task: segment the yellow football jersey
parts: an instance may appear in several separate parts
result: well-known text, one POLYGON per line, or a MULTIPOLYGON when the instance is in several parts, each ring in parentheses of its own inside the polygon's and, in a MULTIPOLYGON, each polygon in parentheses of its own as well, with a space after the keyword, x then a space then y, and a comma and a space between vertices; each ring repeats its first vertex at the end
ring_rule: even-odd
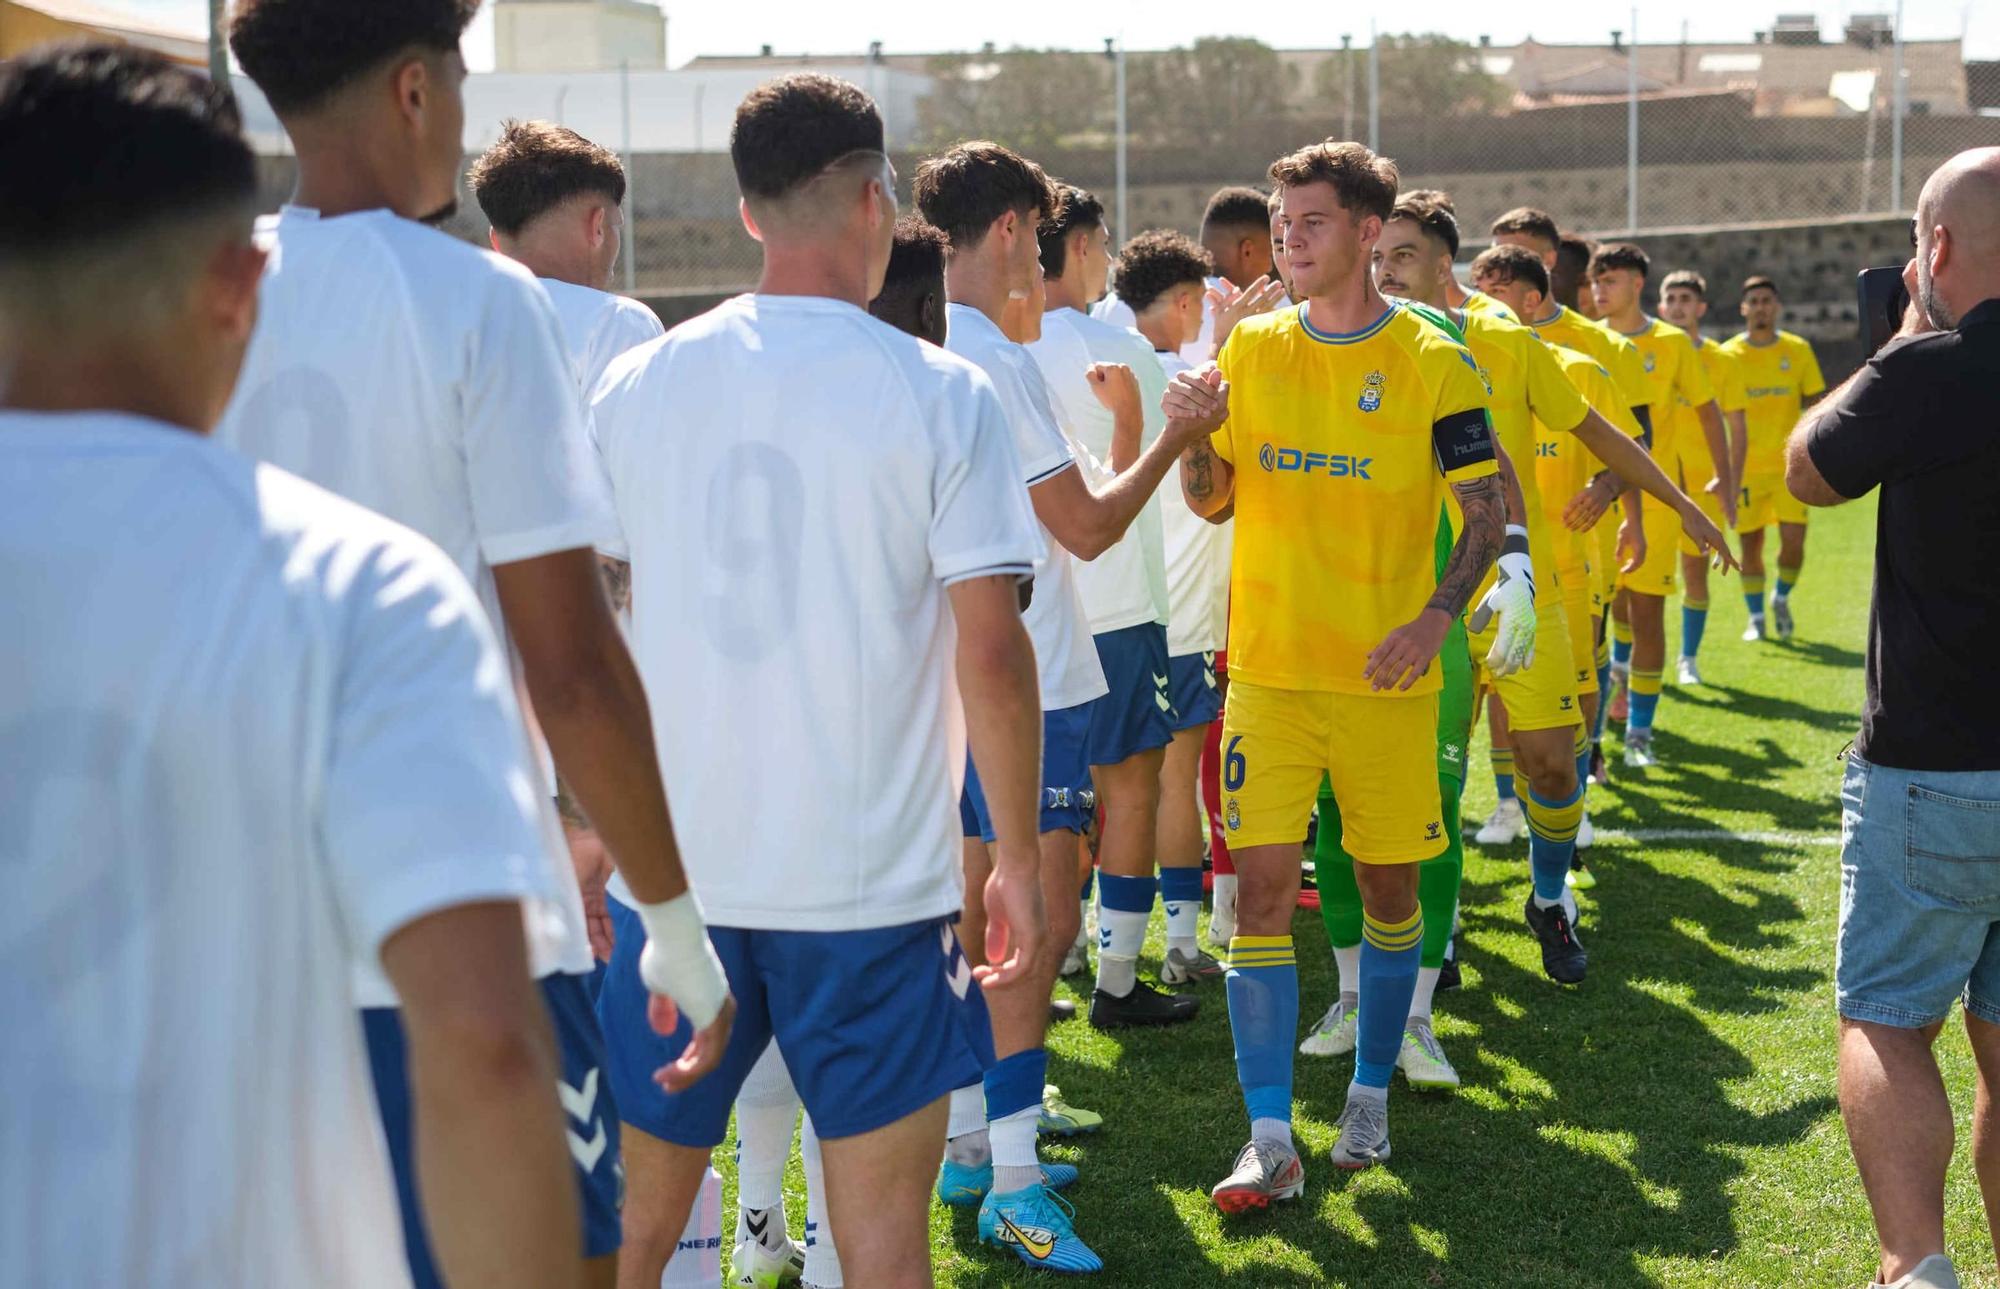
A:
POLYGON ((1810 343, 1793 333, 1779 331, 1774 342, 1762 346, 1750 343, 1747 333, 1739 333, 1723 346, 1738 362, 1747 408, 1748 450, 1742 476, 1783 474, 1784 442, 1798 421, 1805 399, 1825 391, 1825 383, 1810 343))
MULTIPOLYGON (((1715 466, 1698 417, 1692 404, 1683 398, 1677 400, 1672 414, 1676 421, 1671 433, 1676 450, 1673 462, 1662 466, 1691 495, 1698 494, 1715 473, 1715 466)), ((1727 418, 1730 413, 1745 411, 1745 399, 1738 361, 1719 342, 1703 340, 1694 349, 1707 376, 1719 409, 1724 415, 1725 439, 1729 432, 1727 418)))
POLYGON ((1656 318, 1649 318, 1642 330, 1624 336, 1636 346, 1641 356, 1653 410, 1653 440, 1651 448, 1656 460, 1669 470, 1682 449, 1678 441, 1682 406, 1689 407, 1688 420, 1696 423, 1696 436, 1700 437, 1699 422, 1691 410, 1714 399, 1714 393, 1705 369, 1685 331, 1656 318))
MULTIPOLYGON (((1392 307, 1357 333, 1327 334, 1310 327, 1304 304, 1244 321, 1233 330, 1217 360, 1230 389, 1230 418, 1211 438, 1218 455, 1234 466, 1234 527, 1229 638, 1231 676, 1271 688, 1370 694, 1365 659, 1388 633, 1416 618, 1437 588, 1434 545, 1448 485, 1497 473, 1485 390, 1470 352, 1405 308, 1392 307)), ((1433 667, 1409 692, 1436 692, 1441 670, 1433 667)))
MULTIPOLYGON (((1552 533, 1546 525, 1536 473, 1531 467, 1537 453, 1537 421, 1567 433, 1584 420, 1589 410, 1584 397, 1566 378, 1549 347, 1532 330, 1497 313, 1464 313, 1464 335, 1489 389, 1489 411, 1496 440, 1513 462, 1526 501, 1530 552, 1536 563, 1554 567, 1556 556, 1552 533)), ((1547 606, 1560 600, 1555 578, 1538 578, 1536 585, 1536 603, 1547 606)), ((1481 594, 1496 574, 1490 573, 1481 594)))
POLYGON ((1546 341, 1584 353, 1596 360, 1627 399, 1629 407, 1651 406, 1652 390, 1646 376, 1643 357, 1631 341, 1567 308, 1558 306, 1554 318, 1533 324, 1534 330, 1546 341))
MULTIPOLYGON (((1562 522, 1564 508, 1605 464, 1570 432, 1554 430, 1538 418, 1535 423, 1535 472, 1542 508, 1555 544, 1558 574, 1564 581, 1579 577, 1596 550, 1591 534, 1573 532, 1562 522)), ((1637 438, 1640 428, 1607 370, 1592 356, 1566 346, 1550 345, 1547 349, 1565 377, 1587 404, 1624 433, 1637 438)), ((1606 515, 1616 514, 1615 506, 1606 515)))
POLYGON ((1503 304, 1492 296, 1480 291, 1471 291, 1459 310, 1467 315, 1478 314, 1488 314, 1513 320, 1516 316, 1503 304))

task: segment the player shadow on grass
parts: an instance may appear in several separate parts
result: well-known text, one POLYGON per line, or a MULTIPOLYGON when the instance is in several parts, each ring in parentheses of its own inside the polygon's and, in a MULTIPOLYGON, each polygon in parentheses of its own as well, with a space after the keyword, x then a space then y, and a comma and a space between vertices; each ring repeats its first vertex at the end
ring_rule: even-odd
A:
MULTIPOLYGON (((1725 1086, 1752 1073, 1750 1060, 1713 1031, 1705 1013, 1759 1014, 1787 1005, 1781 995, 1820 987, 1823 972, 1758 966, 1716 947, 1768 952, 1792 943, 1779 927, 1806 921, 1795 900, 1762 891, 1744 905, 1691 879, 1632 864, 1602 881, 1580 931, 1595 953, 1589 982, 1566 991, 1498 951, 1502 938, 1526 936, 1515 910, 1526 881, 1471 885, 1464 894, 1468 988, 1440 997, 1441 1032, 1467 1086, 1456 1096, 1431 1098, 1396 1089, 1392 1113, 1395 1180, 1332 1177, 1321 1152, 1313 1180, 1336 1187, 1373 1236, 1373 1249, 1351 1239, 1286 1232, 1286 1237, 1313 1250, 1331 1277, 1422 1285, 1434 1269, 1446 1283, 1549 1284, 1585 1279, 1603 1285, 1652 1284, 1638 1256, 1708 1258, 1737 1244, 1736 1222, 1726 1187, 1743 1172, 1742 1151, 1796 1140, 1833 1109, 1824 1093, 1760 1115, 1732 1104, 1725 1086), (1408 1274, 1382 1274, 1399 1263, 1408 1274)), ((1329 1121, 1339 1113, 1352 1063, 1302 1061, 1298 1096, 1303 1113, 1329 1121)))
MULTIPOLYGON (((1614 770, 1615 799, 1594 798, 1593 819, 1602 827, 1647 830, 1683 830, 1697 834, 1721 834, 1716 821, 1717 810, 1747 813, 1760 821, 1738 826, 1804 832, 1829 831, 1838 825, 1836 745, 1826 745, 1826 792, 1802 796, 1784 789, 1778 772, 1810 767, 1822 749, 1790 747, 1762 735, 1736 747, 1697 742, 1666 729, 1655 734, 1661 764, 1644 771, 1614 770)), ((1733 866, 1767 872, 1784 871, 1763 861, 1759 849, 1743 847, 1720 835, 1715 838, 1727 848, 1718 856, 1733 866)), ((1665 843, 1675 848, 1707 841, 1699 836, 1665 843)))
MULTIPOLYGON (((1712 682, 1694 690, 1677 688, 1672 691, 1668 707, 1679 704, 1746 717, 1761 723, 1795 721, 1821 730, 1834 731, 1852 729, 1857 723, 1856 714, 1845 708, 1820 707, 1788 697, 1757 692, 1712 682)), ((1802 646, 1849 657, 1856 666, 1861 656, 1835 646, 1802 646)))

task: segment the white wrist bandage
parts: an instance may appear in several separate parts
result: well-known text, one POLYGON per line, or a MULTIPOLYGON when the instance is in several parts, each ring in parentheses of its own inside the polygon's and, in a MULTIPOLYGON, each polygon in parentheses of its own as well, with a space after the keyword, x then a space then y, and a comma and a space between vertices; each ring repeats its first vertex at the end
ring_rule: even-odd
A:
POLYGON ((640 978, 650 992, 670 998, 698 1031, 713 1023, 729 991, 726 977, 707 935, 700 908, 691 890, 673 899, 657 904, 637 903, 635 909, 646 930, 647 940, 639 961, 640 978))

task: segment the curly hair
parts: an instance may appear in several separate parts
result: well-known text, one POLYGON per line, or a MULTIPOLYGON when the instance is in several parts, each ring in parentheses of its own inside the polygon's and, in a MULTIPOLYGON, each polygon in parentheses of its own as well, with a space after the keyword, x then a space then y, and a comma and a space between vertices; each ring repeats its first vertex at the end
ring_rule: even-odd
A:
POLYGON ((229 31, 229 44, 244 70, 280 114, 311 110, 363 73, 406 51, 419 50, 447 53, 458 49, 462 34, 478 10, 480 0, 239 0, 229 31))
POLYGON ((1119 299, 1136 313, 1143 312, 1173 287, 1187 283, 1202 285, 1214 272, 1213 260, 1207 251, 1185 235, 1172 230, 1149 230, 1134 237, 1120 252, 1113 266, 1113 287, 1119 299))
POLYGON ((944 233, 916 216, 905 215, 896 222, 891 254, 881 293, 887 294, 892 291, 942 280, 949 242, 944 233))
POLYGON ((1550 276, 1540 257, 1526 248, 1513 244, 1499 244, 1482 251, 1471 263, 1470 270, 1475 283, 1491 278, 1503 284, 1520 282, 1532 287, 1546 299, 1551 291, 1550 276))
POLYGON ((509 120, 505 121, 500 139, 474 163, 468 175, 470 187, 493 229, 511 237, 546 212, 580 193, 601 196, 613 204, 623 203, 626 187, 625 171, 617 155, 572 130, 544 121, 509 120))

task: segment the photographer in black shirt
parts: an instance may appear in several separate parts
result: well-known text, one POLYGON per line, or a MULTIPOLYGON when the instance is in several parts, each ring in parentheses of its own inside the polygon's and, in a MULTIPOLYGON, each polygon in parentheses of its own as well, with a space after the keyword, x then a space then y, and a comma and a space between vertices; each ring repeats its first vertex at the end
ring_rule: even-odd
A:
POLYGON ((1842 893, 1835 974, 1841 1025, 1839 1101, 1881 1242, 1880 1283, 1937 1289, 1960 1284, 1944 1249, 1943 1188, 1953 1148, 1953 1115, 1931 1044, 1959 996, 1979 1073, 1973 1152, 1990 1225, 2000 1230, 2000 842, 2000 690, 1993 658, 2000 643, 2000 281, 2000 147, 1964 151, 1934 172, 1923 189, 1913 227, 1914 257, 1904 273, 1912 302, 1900 332, 1853 377, 1803 417, 1788 443, 1787 487, 1806 504, 1831 507, 1881 488, 1862 729, 1847 763, 1843 790, 1842 893))

